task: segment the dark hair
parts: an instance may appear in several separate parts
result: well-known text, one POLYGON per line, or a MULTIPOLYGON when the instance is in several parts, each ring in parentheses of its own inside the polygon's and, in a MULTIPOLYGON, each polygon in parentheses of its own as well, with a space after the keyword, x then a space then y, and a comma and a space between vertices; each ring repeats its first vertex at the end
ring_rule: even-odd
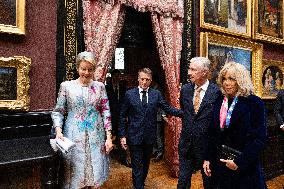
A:
POLYGON ((116 74, 121 74, 121 72, 117 69, 115 69, 111 71, 111 75, 116 74))

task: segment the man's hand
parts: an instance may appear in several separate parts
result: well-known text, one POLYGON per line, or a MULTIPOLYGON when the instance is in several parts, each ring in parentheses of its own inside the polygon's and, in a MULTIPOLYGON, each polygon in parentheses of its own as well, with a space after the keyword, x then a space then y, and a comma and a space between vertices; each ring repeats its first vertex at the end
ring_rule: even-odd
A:
POLYGON ((231 160, 220 159, 220 161, 226 163, 226 165, 229 169, 233 170, 237 170, 238 168, 238 166, 233 162, 235 161, 231 160))
POLYGON ((210 162, 208 161, 204 161, 203 165, 203 169, 206 175, 206 176, 210 177, 211 175, 210 162))
POLYGON ((124 137, 122 138, 120 138, 120 142, 123 149, 126 150, 127 150, 128 147, 126 143, 126 138, 124 137))

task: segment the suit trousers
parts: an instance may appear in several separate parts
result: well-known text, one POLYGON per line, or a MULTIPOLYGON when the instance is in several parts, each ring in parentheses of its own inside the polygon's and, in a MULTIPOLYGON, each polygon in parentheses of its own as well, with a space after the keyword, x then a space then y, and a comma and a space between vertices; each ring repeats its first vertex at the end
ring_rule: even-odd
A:
POLYGON ((148 172, 149 168, 150 160, 152 153, 153 145, 151 144, 145 144, 144 142, 140 145, 129 145, 130 151, 131 160, 132 168, 132 177, 134 189, 144 189, 145 182, 148 172))
POLYGON ((201 138, 197 137, 196 138, 192 138, 189 143, 190 143, 190 145, 180 144, 184 147, 180 149, 179 150, 179 164, 180 162, 179 169, 179 173, 177 189, 190 189, 191 185, 191 181, 192 173, 193 175, 196 171, 201 170, 201 171, 203 182, 204 189, 212 189, 211 185, 210 181, 211 181, 210 177, 207 177, 204 172, 202 167, 204 159, 203 156, 204 150, 204 146, 203 141, 201 138))

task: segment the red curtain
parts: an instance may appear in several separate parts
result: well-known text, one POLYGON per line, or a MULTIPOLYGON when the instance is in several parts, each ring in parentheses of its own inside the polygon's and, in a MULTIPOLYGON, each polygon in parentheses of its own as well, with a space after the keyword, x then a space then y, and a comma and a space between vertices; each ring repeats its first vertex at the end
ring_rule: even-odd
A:
POLYGON ((97 1, 89 0, 84 0, 83 3, 83 25, 85 34, 85 38, 86 50, 89 51, 94 52, 96 56, 96 71, 94 76, 96 80, 104 80, 107 70, 107 66, 111 61, 120 36, 124 21, 125 12, 121 4, 118 3, 114 5, 97 1))
MULTIPOLYGON (((95 75, 96 79, 104 80, 108 65, 110 63, 121 32, 125 15, 123 5, 131 6, 137 10, 143 12, 148 11, 152 13, 151 16, 153 28, 162 65, 165 72, 166 80, 166 92, 170 104, 176 107, 179 107, 180 75, 180 63, 182 44, 183 16, 183 0, 100 0, 83 0, 84 18, 85 42, 87 50, 95 52, 98 66, 95 75)), ((169 163, 172 170, 173 175, 177 177, 178 169, 178 142, 181 129, 181 120, 178 118, 172 117, 166 129, 165 142, 166 146, 166 159, 169 163)))
MULTIPOLYGON (((179 107, 180 79, 180 62, 182 46, 182 36, 183 26, 182 19, 180 18, 165 17, 160 15, 156 13, 152 13, 151 15, 154 32, 156 38, 157 46, 160 58, 163 68, 165 72, 166 80, 166 92, 168 99, 173 106, 179 107)), ((178 169, 178 145, 179 137, 181 129, 181 121, 179 118, 171 117, 168 125, 165 131, 165 138, 168 140, 165 140, 166 160, 170 163, 173 175, 177 177, 178 169)))

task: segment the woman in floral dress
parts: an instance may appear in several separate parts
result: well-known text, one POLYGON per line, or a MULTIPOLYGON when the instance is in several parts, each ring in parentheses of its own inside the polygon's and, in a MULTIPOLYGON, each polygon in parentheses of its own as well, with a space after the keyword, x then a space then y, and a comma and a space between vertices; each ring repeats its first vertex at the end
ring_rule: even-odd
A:
POLYGON ((76 145, 71 151, 64 155, 64 175, 63 188, 69 189, 92 188, 97 188, 100 186, 107 180, 109 171, 109 157, 108 155, 113 146, 111 138, 111 118, 109 108, 109 104, 105 89, 104 84, 100 82, 92 80, 95 66, 93 53, 89 52, 83 52, 78 54, 76 62, 79 75, 78 79, 61 83, 56 106, 52 113, 53 127, 55 128, 56 138, 61 138, 66 137, 73 141, 76 145), (66 119, 64 123, 65 112, 67 115, 66 119))

